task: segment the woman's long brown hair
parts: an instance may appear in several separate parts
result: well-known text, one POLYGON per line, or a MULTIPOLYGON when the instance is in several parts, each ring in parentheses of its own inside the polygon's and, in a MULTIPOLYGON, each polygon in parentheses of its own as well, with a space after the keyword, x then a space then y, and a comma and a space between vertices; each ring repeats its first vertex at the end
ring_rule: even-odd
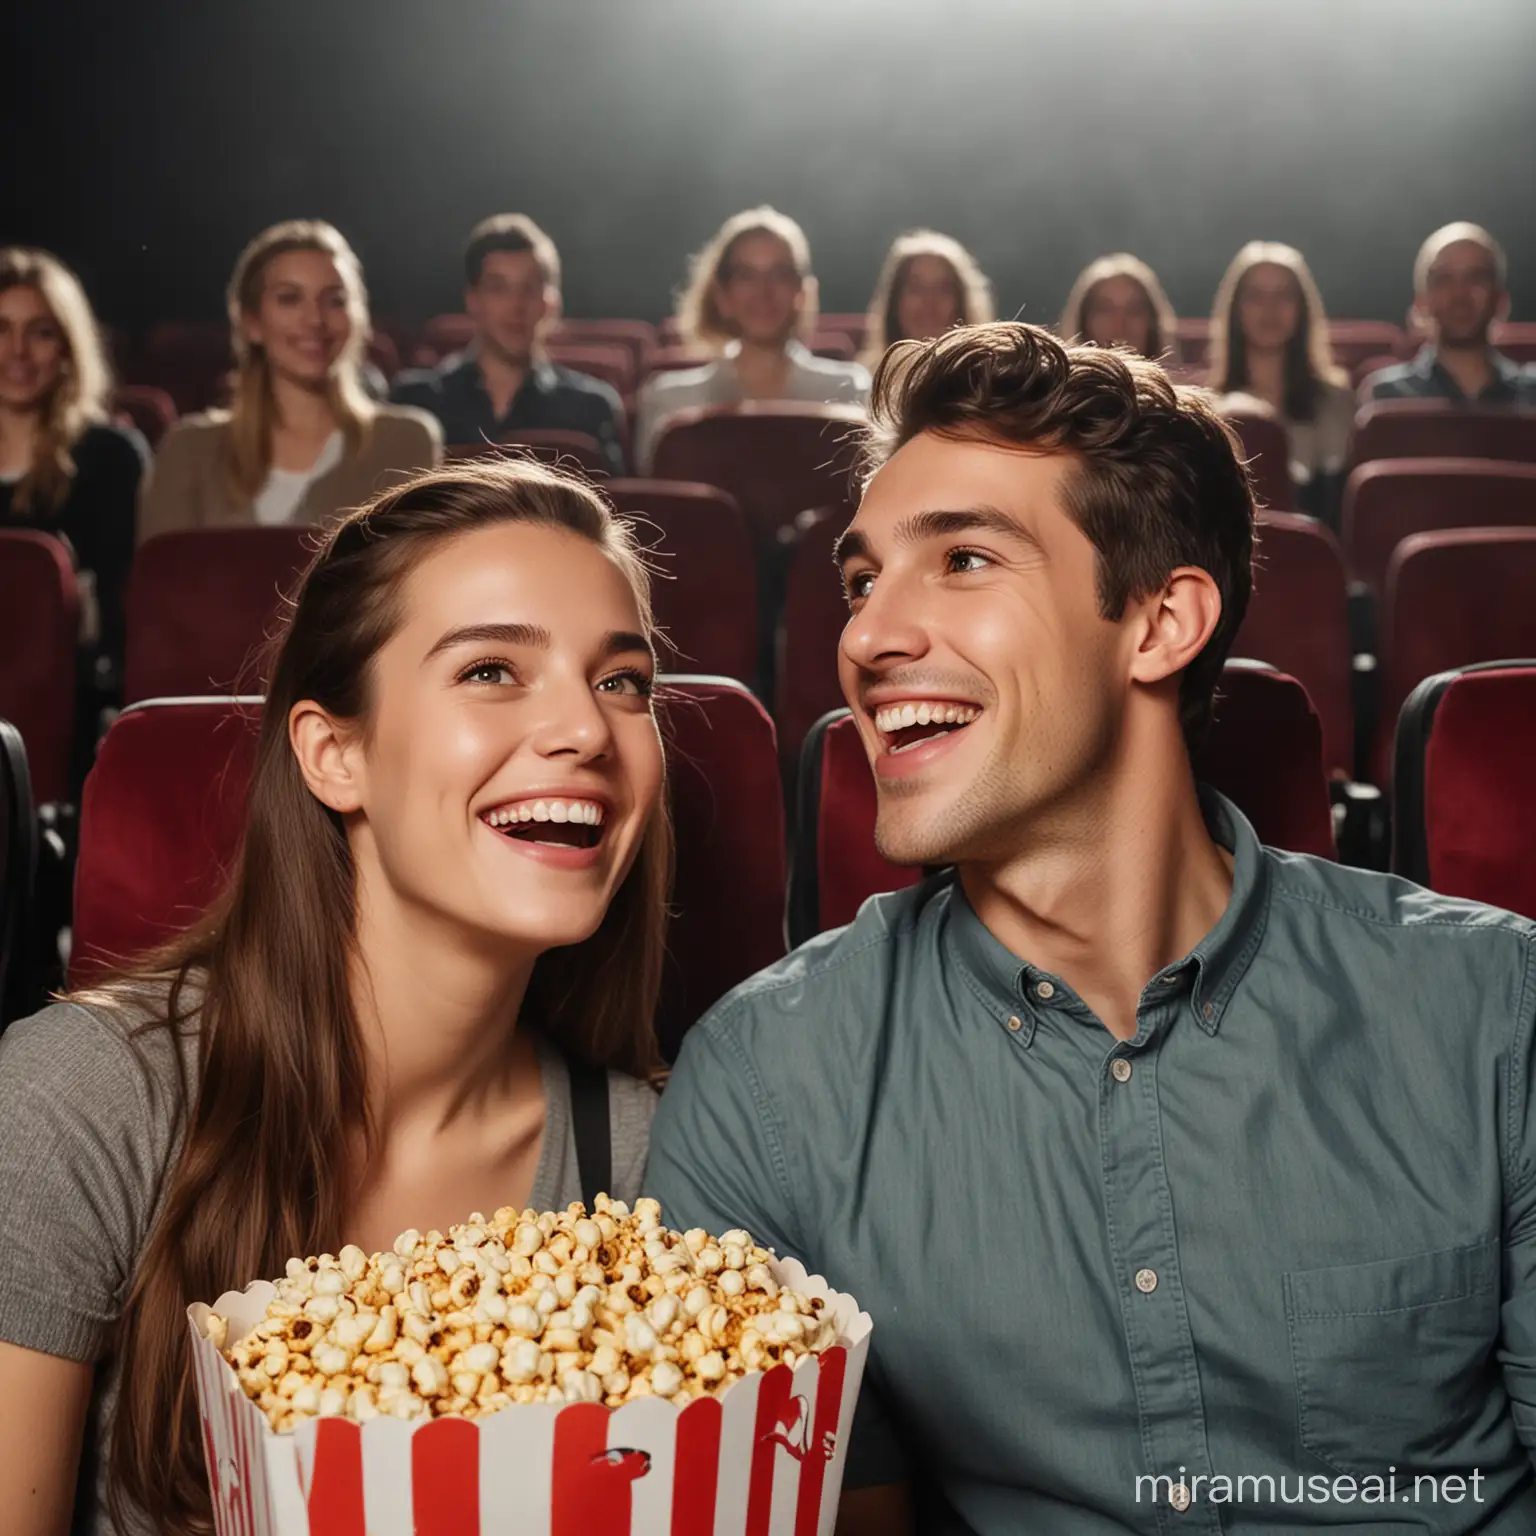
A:
MULTIPOLYGON (((348 980, 354 941, 354 869, 342 821, 309 793, 287 738, 291 706, 310 698, 341 719, 367 717, 372 659, 401 622, 401 588, 407 574, 444 541, 495 523, 526 522, 568 529, 602 547, 632 584, 647 632, 651 624, 648 576, 628 528, 587 484, 530 461, 454 466, 417 476, 350 515, 328 534, 298 588, 284 631, 275 642, 240 854, 225 895, 199 925, 149 962, 85 997, 123 1007, 147 995, 157 1001, 155 1028, 198 1030, 198 1081, 184 1084, 185 1134, 124 1310, 118 1344, 122 1374, 109 1457, 114 1508, 140 1506, 158 1530, 188 1535, 213 1529, 184 1311, 189 1304, 280 1271, 287 1258, 338 1249, 358 1167, 347 1159, 348 1146, 370 1145, 364 1058, 348 980)), ((586 942, 549 951, 536 962, 521 1017, 582 1059, 646 1077, 659 1067, 652 1020, 661 977, 671 859, 671 826, 660 807, 599 929, 586 942)))

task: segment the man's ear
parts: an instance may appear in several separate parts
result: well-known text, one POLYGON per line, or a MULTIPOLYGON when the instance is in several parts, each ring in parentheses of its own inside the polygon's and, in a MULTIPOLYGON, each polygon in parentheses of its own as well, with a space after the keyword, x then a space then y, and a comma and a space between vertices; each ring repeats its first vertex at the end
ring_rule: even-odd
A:
POLYGON ((312 700, 302 700, 290 710, 288 722, 290 745, 309 790, 325 807, 342 814, 358 810, 362 802, 362 765, 359 747, 349 723, 338 721, 312 700))
POLYGON ((1157 683, 1181 672, 1202 652, 1222 619, 1222 595, 1213 577, 1204 568, 1188 566, 1174 569, 1161 591, 1149 595, 1143 602, 1143 626, 1132 662, 1132 678, 1141 683, 1157 683))

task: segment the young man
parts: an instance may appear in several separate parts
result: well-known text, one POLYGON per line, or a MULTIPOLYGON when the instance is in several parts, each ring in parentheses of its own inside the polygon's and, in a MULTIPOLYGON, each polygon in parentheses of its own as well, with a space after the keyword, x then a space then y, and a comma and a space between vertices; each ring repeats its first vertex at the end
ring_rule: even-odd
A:
POLYGON ((1497 351, 1490 343, 1490 328, 1507 314, 1506 259, 1502 248, 1485 229, 1465 221, 1442 226, 1423 244, 1415 264, 1414 316, 1430 338, 1412 362, 1377 371, 1366 378, 1364 392, 1366 399, 1443 398, 1463 405, 1536 405, 1536 374, 1497 351))
POLYGON ((842 1532, 912 1532, 907 1480, 930 1481, 944 1507, 919 1527, 987 1536, 1351 1531, 1531 1532, 1536 1520, 1536 1117, 1532 1097, 1536 925, 1386 877, 1265 849, 1231 803, 1195 787, 1189 759, 1249 595, 1253 505, 1233 440, 1199 392, 1175 390, 1155 365, 1001 323, 896 348, 875 378, 878 468, 839 550, 851 608, 840 673, 879 787, 878 844, 888 859, 953 868, 867 905, 850 927, 815 940, 725 998, 688 1036, 655 1123, 647 1182, 674 1226, 743 1227, 858 1297, 875 1321, 870 1369, 848 1453, 842 1532))
POLYGON ((623 475, 622 403, 607 383, 551 363, 543 353, 542 340, 561 315, 560 260, 551 238, 525 214, 501 214, 482 221, 472 232, 464 255, 466 309, 476 326, 475 343, 464 353, 451 356, 434 369, 404 371, 394 383, 393 400, 425 409, 439 417, 448 445, 516 441, 519 430, 556 429, 585 433, 597 440, 614 474, 623 475))

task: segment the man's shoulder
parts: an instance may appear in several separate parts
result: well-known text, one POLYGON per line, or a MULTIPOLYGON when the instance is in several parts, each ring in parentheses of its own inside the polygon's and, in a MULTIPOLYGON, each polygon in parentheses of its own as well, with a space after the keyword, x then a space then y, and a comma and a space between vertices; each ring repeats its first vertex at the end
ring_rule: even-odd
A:
POLYGON ((459 359, 452 358, 434 367, 416 367, 403 370, 395 375, 390 385, 390 400, 398 404, 420 406, 428 409, 443 396, 448 376, 456 369, 459 359))
POLYGON ((549 364, 556 390, 571 398, 572 402, 589 410, 599 406, 609 412, 617 410, 621 404, 620 397, 615 389, 605 381, 559 364, 549 364))
POLYGON ((1392 365, 1372 372, 1363 381, 1362 392, 1369 400, 1409 397, 1421 395, 1425 392, 1425 380, 1417 365, 1411 361, 1392 365))

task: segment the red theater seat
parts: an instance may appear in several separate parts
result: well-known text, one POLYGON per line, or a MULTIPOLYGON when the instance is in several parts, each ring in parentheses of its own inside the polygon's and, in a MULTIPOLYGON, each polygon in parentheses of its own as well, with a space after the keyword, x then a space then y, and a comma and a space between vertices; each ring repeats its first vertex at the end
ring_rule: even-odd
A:
POLYGON ((1329 773, 1349 777, 1354 773, 1354 728, 1347 581, 1342 553, 1334 536, 1313 518, 1281 513, 1265 513, 1260 520, 1253 597, 1232 649, 1239 655, 1259 658, 1302 682, 1323 723, 1324 761, 1329 773))
POLYGON ((32 928, 39 859, 39 829, 24 744, 16 726, 0 718, 0 1032, 11 1019, 21 1017, 31 1006, 32 928))
MULTIPOLYGON (((1332 858, 1335 850, 1327 784, 1323 769, 1321 725, 1298 681, 1252 660, 1235 660, 1224 670, 1215 723, 1195 766, 1198 777, 1235 801, 1267 845, 1332 858)), ((818 932, 850 921, 868 896, 916 883, 919 871, 887 863, 875 850, 876 793, 867 758, 849 713, 842 709, 817 722, 805 741, 797 790, 797 818, 789 904, 789 938, 796 946, 818 932)))
POLYGON ((1367 320, 1335 320, 1328 323, 1328 336, 1334 359, 1341 368, 1351 372, 1365 360, 1387 355, 1393 361, 1405 354, 1408 343, 1401 328, 1390 322, 1367 320))
POLYGON ((1493 663, 1443 672, 1418 684, 1405 705, 1398 724, 1394 770, 1394 870, 1445 894, 1473 899, 1536 918, 1536 796, 1532 792, 1532 763, 1536 758, 1536 660, 1493 663))
POLYGON ((1442 401, 1390 400, 1367 403, 1358 414, 1353 454, 1356 465, 1377 459, 1443 457, 1475 458, 1536 462, 1536 411, 1468 409, 1442 401))
MULTIPOLYGON (((85 790, 77 871, 72 984, 151 949, 187 926, 216 896, 236 857, 254 748, 259 699, 155 701, 126 709, 108 732, 85 790)), ((783 954, 785 851, 776 751, 771 720, 749 692, 729 679, 663 678, 664 718, 677 855, 673 921, 658 1029, 670 1058, 687 1028, 725 991, 783 954)))
POLYGON ((552 340, 546 344, 546 352, 551 362, 607 383, 620 395, 628 411, 637 383, 638 373, 633 352, 624 345, 552 340))
POLYGON ((581 319, 565 317, 550 332, 549 341, 582 345, 620 345, 630 351, 634 376, 639 378, 647 355, 658 345, 657 328, 647 322, 629 319, 581 319))
POLYGON ((1375 783, 1387 785, 1392 767, 1394 729, 1399 710, 1415 686, 1424 679, 1451 669, 1504 658, 1536 655, 1536 529, 1472 528, 1418 534, 1400 544, 1389 567, 1381 626, 1381 721, 1374 758, 1375 783))
POLYGON ((115 419, 138 430, 152 449, 156 448, 166 433, 178 418, 175 402, 166 391, 150 386, 131 385, 118 387, 112 396, 112 412, 115 419))
POLYGON ((27 747, 33 795, 39 804, 65 800, 69 794, 70 753, 75 709, 77 646, 80 623, 79 595, 76 577, 64 545, 51 535, 27 530, 0 530, 0 716, 15 725, 27 747))
POLYGON ((518 432, 515 437, 496 443, 473 443, 448 445, 444 451, 444 460, 449 463, 491 456, 504 457, 522 450, 543 462, 578 471, 592 478, 605 478, 610 472, 610 467, 596 439, 587 434, 559 429, 527 429, 518 432))
POLYGON ((174 531, 149 539, 137 550, 130 572, 126 605, 124 699, 130 703, 150 698, 254 690, 261 681, 242 674, 280 616, 284 595, 291 592, 315 551, 315 529, 284 525, 174 531))
POLYGON ((748 402, 739 406, 691 408, 669 417, 656 446, 652 467, 654 477, 695 481, 717 486, 732 495, 742 507, 754 537, 771 546, 805 509, 835 504, 852 505, 855 438, 865 419, 861 410, 848 406, 793 403, 748 402))
POLYGON ((1492 343, 1512 359, 1525 364, 1536 363, 1536 322, 1505 322, 1496 327, 1492 343))
POLYGON ((1187 365, 1204 366, 1208 357, 1210 324, 1207 318, 1179 318, 1176 323, 1175 350, 1179 361, 1187 365))
POLYGON ((1344 544, 1352 576, 1379 593, 1384 587, 1388 565, 1400 541, 1418 533, 1458 527, 1536 526, 1536 465, 1483 459, 1418 457, 1376 460, 1359 465, 1348 478, 1343 503, 1344 544))
POLYGON ((639 519, 637 535, 653 556, 652 598, 656 617, 673 650, 668 663, 679 670, 725 676, 750 684, 758 671, 758 598, 752 545, 741 510, 729 496, 711 486, 641 479, 608 481, 603 488, 621 513, 639 519))
POLYGON ((778 630, 775 713, 782 753, 787 763, 797 762, 803 740, 820 717, 844 705, 837 669, 837 650, 850 613, 832 556, 836 539, 851 520, 849 509, 823 510, 801 520, 796 531, 787 573, 783 613, 778 630))
POLYGON ((1294 490, 1289 467, 1289 440, 1284 425, 1275 417, 1248 411, 1232 410, 1223 413, 1239 435, 1258 506, 1265 509, 1287 511, 1294 506, 1294 490))
POLYGON ((157 387, 170 394, 180 414, 203 410, 224 398, 234 361, 227 322, 218 321, 162 321, 146 332, 135 369, 135 383, 157 387))
POLYGON ((429 319, 422 328, 418 342, 417 354, 430 353, 438 359, 466 348, 473 341, 475 333, 474 323, 466 313, 449 313, 435 316, 429 319))

